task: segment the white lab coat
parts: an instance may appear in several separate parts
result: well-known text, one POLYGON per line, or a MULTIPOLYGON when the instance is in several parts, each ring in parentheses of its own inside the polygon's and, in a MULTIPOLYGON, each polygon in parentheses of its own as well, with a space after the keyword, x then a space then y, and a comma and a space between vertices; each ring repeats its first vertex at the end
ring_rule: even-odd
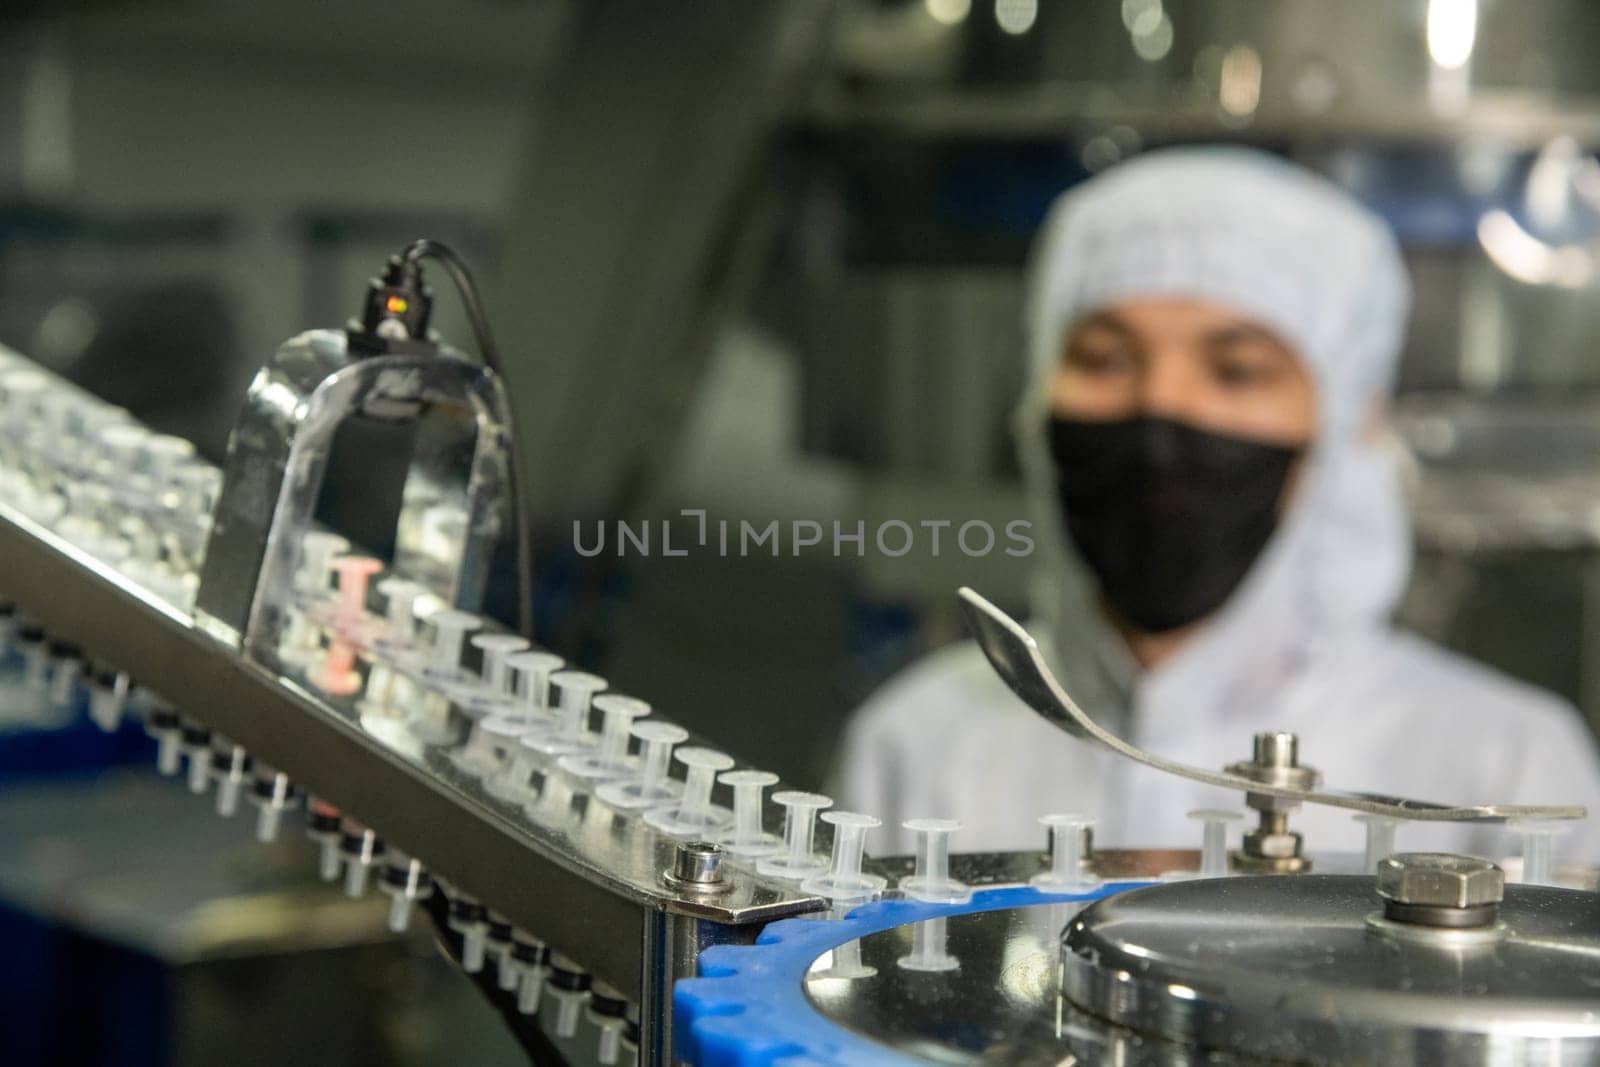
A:
MULTIPOLYGON (((1369 419, 1391 380, 1406 317, 1408 288, 1395 242, 1379 219, 1309 172, 1245 149, 1206 148, 1152 152, 1070 191, 1054 207, 1035 253, 1029 303, 1031 385, 1018 410, 1017 431, 1036 532, 1035 634, 1069 692, 1101 723, 1139 746, 1190 765, 1217 769, 1249 756, 1254 732, 1287 729, 1299 734, 1301 761, 1319 769, 1330 786, 1462 803, 1580 803, 1595 813, 1557 844, 1557 856, 1600 862, 1600 762, 1592 736, 1573 707, 1396 629, 1387 623, 1410 571, 1410 538, 1394 450, 1369 419), (1125 297, 1196 295, 1238 308, 1275 327, 1309 365, 1318 385, 1319 433, 1287 516, 1241 586, 1191 640, 1153 671, 1140 671, 1097 609, 1094 583, 1064 533, 1044 434, 1047 383, 1069 325, 1085 312, 1125 297)), ((1186 814, 1202 806, 1242 809, 1241 798, 1100 753, 1041 720, 1002 685, 973 643, 934 654, 890 682, 861 709, 846 732, 838 776, 841 805, 879 815, 886 826, 868 846, 882 853, 911 847, 900 821, 921 816, 959 817, 967 826, 951 843, 960 851, 1040 847, 1039 815, 1074 810, 1097 819, 1096 841, 1106 846, 1198 846, 1201 832, 1186 814)), ((1499 857, 1516 853, 1518 840, 1504 828, 1414 824, 1399 830, 1401 849, 1450 848, 1499 857)), ((1312 851, 1359 851, 1365 831, 1340 809, 1306 808, 1294 820, 1312 851)))

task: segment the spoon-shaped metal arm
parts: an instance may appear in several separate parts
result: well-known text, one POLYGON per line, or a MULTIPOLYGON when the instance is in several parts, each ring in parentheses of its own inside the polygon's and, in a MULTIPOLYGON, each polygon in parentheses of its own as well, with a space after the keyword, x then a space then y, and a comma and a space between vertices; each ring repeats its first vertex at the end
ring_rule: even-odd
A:
POLYGON ((1127 758, 1166 772, 1210 785, 1409 820, 1448 822, 1504 822, 1511 819, 1582 819, 1587 811, 1581 806, 1490 805, 1460 806, 1379 794, 1271 784, 1233 774, 1190 767, 1141 750, 1099 726, 1072 699, 1047 667, 1032 636, 1017 622, 972 589, 964 587, 959 591, 963 612, 989 662, 1014 693, 1046 719, 1077 738, 1106 747, 1127 758))

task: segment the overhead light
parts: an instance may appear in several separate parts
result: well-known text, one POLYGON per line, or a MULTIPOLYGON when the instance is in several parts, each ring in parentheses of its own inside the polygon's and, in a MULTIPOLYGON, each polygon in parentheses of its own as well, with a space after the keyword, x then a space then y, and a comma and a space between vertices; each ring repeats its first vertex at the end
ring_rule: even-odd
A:
POLYGON ((924 0, 924 7, 929 16, 943 25, 952 26, 960 24, 969 16, 971 8, 971 0, 924 0))
POLYGON ((1581 244, 1551 245, 1530 234, 1508 213, 1500 209, 1491 209, 1480 218, 1477 228, 1479 243, 1493 263, 1511 277, 1530 285, 1553 285, 1565 288, 1583 288, 1595 279, 1595 258, 1593 252, 1581 244))
POLYGON ((1174 36, 1174 27, 1170 18, 1163 10, 1154 25, 1148 32, 1134 35, 1132 41, 1135 52, 1141 59, 1151 62, 1156 62, 1166 57, 1172 48, 1174 36))
POLYGON ((1219 79, 1219 103, 1224 110, 1234 116, 1245 117, 1253 114, 1259 105, 1262 79, 1262 66, 1259 54, 1251 45, 1239 44, 1228 50, 1222 60, 1219 79))
POLYGON ((1471 58, 1475 42, 1478 16, 1478 0, 1428 0, 1426 29, 1428 49, 1433 63, 1442 69, 1453 70, 1464 67, 1471 58))
POLYGON ((999 28, 1007 34, 1022 35, 1032 28, 1037 18, 1038 10, 1038 0, 996 0, 995 9, 995 17, 999 28))

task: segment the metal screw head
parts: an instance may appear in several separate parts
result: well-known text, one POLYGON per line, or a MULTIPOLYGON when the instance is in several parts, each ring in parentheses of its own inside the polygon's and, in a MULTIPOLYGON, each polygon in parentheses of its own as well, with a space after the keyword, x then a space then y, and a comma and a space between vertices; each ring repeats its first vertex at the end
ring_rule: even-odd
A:
POLYGON ((1298 738, 1294 733, 1281 731, 1258 732, 1253 739, 1253 762, 1264 767, 1289 768, 1298 767, 1298 738))
POLYGON ((1382 859, 1377 866, 1377 892, 1383 897, 1396 903, 1429 907, 1474 908, 1497 904, 1504 898, 1504 875, 1500 868, 1488 860, 1445 853, 1401 853, 1382 859))
POLYGON ((715 892, 727 888, 721 873, 722 850, 717 844, 701 841, 691 841, 678 844, 675 850, 672 868, 666 872, 666 879, 669 884, 682 888, 705 892, 715 892))

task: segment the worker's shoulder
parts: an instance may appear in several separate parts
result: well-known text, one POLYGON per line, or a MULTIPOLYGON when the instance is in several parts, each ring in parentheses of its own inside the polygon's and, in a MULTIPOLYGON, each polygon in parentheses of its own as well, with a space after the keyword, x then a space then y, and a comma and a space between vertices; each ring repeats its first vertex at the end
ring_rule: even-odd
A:
POLYGON ((1582 725, 1576 708, 1557 694, 1516 678, 1493 667, 1453 651, 1409 631, 1395 630, 1383 645, 1381 667, 1372 680, 1390 693, 1408 693, 1420 711, 1432 710, 1448 716, 1464 727, 1481 712, 1484 717, 1507 728, 1570 728, 1582 725))
POLYGON ((967 639, 927 654, 892 676, 870 696, 853 717, 851 728, 859 734, 895 731, 914 724, 918 731, 950 729, 974 721, 973 709, 1022 709, 1022 705, 1000 680, 975 642, 967 639))

